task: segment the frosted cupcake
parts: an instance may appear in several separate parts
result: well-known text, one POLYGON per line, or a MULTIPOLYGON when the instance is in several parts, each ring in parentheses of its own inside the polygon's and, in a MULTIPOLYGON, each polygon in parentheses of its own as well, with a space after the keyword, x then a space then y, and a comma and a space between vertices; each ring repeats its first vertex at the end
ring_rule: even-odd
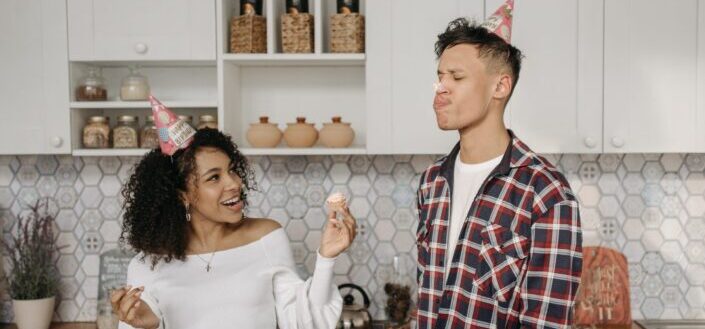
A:
POLYGON ((339 192, 337 192, 332 194, 327 198, 326 203, 329 210, 332 210, 337 212, 341 212, 347 207, 347 203, 346 198, 344 194, 339 192))

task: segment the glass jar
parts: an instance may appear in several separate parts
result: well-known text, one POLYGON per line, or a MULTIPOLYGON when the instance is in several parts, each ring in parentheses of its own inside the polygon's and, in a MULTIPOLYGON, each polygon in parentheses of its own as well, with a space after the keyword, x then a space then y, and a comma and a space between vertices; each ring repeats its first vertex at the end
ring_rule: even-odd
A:
POLYGON ((179 119, 187 123, 191 126, 193 127, 193 120, 192 116, 188 115, 178 115, 178 119, 179 119))
POLYGON ((159 147, 159 140, 158 131, 154 123, 154 118, 152 115, 148 115, 146 118, 145 124, 141 131, 140 138, 140 147, 143 148, 153 149, 159 147))
POLYGON ((210 128, 214 129, 218 129, 218 125, 217 120, 215 116, 209 115, 201 115, 199 118, 199 124, 197 128, 197 129, 210 128))
POLYGON ((95 67, 89 67, 87 71, 87 75, 80 79, 78 83, 78 86, 75 91, 76 101, 103 101, 107 100, 107 90, 99 68, 95 67))
POLYGON ((129 67, 130 73, 122 81, 120 92, 120 98, 124 101, 143 101, 148 99, 150 92, 150 88, 146 77, 140 74, 138 66, 129 67))
POLYGON ((86 124, 83 129, 83 146, 86 148, 109 148, 110 135, 109 118, 101 116, 93 116, 88 119, 86 124))
POLYGON ((113 129, 113 148, 138 148, 138 134, 137 117, 127 115, 123 115, 118 118, 118 123, 113 129))

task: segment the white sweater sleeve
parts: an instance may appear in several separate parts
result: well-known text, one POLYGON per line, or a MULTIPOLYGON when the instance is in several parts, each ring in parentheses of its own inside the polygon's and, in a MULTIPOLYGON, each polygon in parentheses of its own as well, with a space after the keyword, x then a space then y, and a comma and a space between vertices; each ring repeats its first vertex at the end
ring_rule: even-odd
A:
POLYGON ((342 311, 342 298, 337 288, 333 282, 333 267, 336 259, 325 258, 318 254, 315 269, 313 276, 304 282, 297 274, 289 241, 283 228, 271 233, 271 237, 265 245, 265 252, 274 272, 273 279, 273 290, 275 299, 278 324, 279 328, 286 329, 328 329, 335 328, 342 311))
MULTIPOLYGON (((155 315, 160 319, 160 323, 158 329, 165 329, 164 319, 159 309, 158 301, 153 296, 151 292, 151 286, 152 278, 154 274, 151 269, 148 263, 140 261, 141 254, 137 254, 130 262, 128 266, 127 280, 126 284, 136 288, 142 286, 146 287, 141 296, 141 300, 147 304, 155 315)), ((133 327, 121 321, 118 327, 120 329, 134 329, 133 327)))

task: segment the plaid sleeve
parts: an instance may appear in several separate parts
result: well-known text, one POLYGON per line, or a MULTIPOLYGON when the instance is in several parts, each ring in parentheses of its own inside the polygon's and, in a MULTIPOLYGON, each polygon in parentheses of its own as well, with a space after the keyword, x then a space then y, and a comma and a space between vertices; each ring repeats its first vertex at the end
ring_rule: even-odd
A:
POLYGON ((519 319, 522 328, 570 328, 573 320, 572 315, 572 309, 580 280, 582 265, 582 236, 577 202, 573 200, 564 200, 553 205, 540 215, 531 227, 532 240, 529 253, 529 262, 525 279, 522 284, 521 291, 521 297, 523 305, 519 319))
MULTIPOLYGON (((419 187, 417 191, 417 211, 418 217, 417 236, 417 247, 418 249, 419 237, 425 236, 425 221, 422 209, 423 201, 424 203, 422 188, 425 182, 425 175, 421 175, 419 182, 419 187)), ((417 253, 417 283, 420 288, 421 284, 421 278, 423 267, 423 260, 419 259, 419 257, 423 257, 423 255, 417 253)))

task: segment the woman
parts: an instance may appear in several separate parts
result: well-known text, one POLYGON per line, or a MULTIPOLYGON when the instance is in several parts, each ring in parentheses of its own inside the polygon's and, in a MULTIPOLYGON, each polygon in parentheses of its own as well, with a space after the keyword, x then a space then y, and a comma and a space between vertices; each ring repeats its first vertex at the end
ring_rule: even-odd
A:
POLYGON ((335 220, 337 213, 331 212, 321 239, 314 275, 304 283, 297 275, 287 235, 278 223, 270 219, 247 218, 243 213, 248 192, 253 186, 253 176, 244 157, 237 149, 229 137, 214 129, 202 129, 196 133, 190 145, 168 156, 155 149, 144 157, 124 188, 125 206, 122 240, 140 253, 129 263, 127 285, 111 294, 112 307, 122 322, 120 328, 266 328, 334 328, 342 310, 342 298, 332 282, 334 258, 349 247, 355 235, 355 220, 346 208, 342 212, 343 221, 335 220))

